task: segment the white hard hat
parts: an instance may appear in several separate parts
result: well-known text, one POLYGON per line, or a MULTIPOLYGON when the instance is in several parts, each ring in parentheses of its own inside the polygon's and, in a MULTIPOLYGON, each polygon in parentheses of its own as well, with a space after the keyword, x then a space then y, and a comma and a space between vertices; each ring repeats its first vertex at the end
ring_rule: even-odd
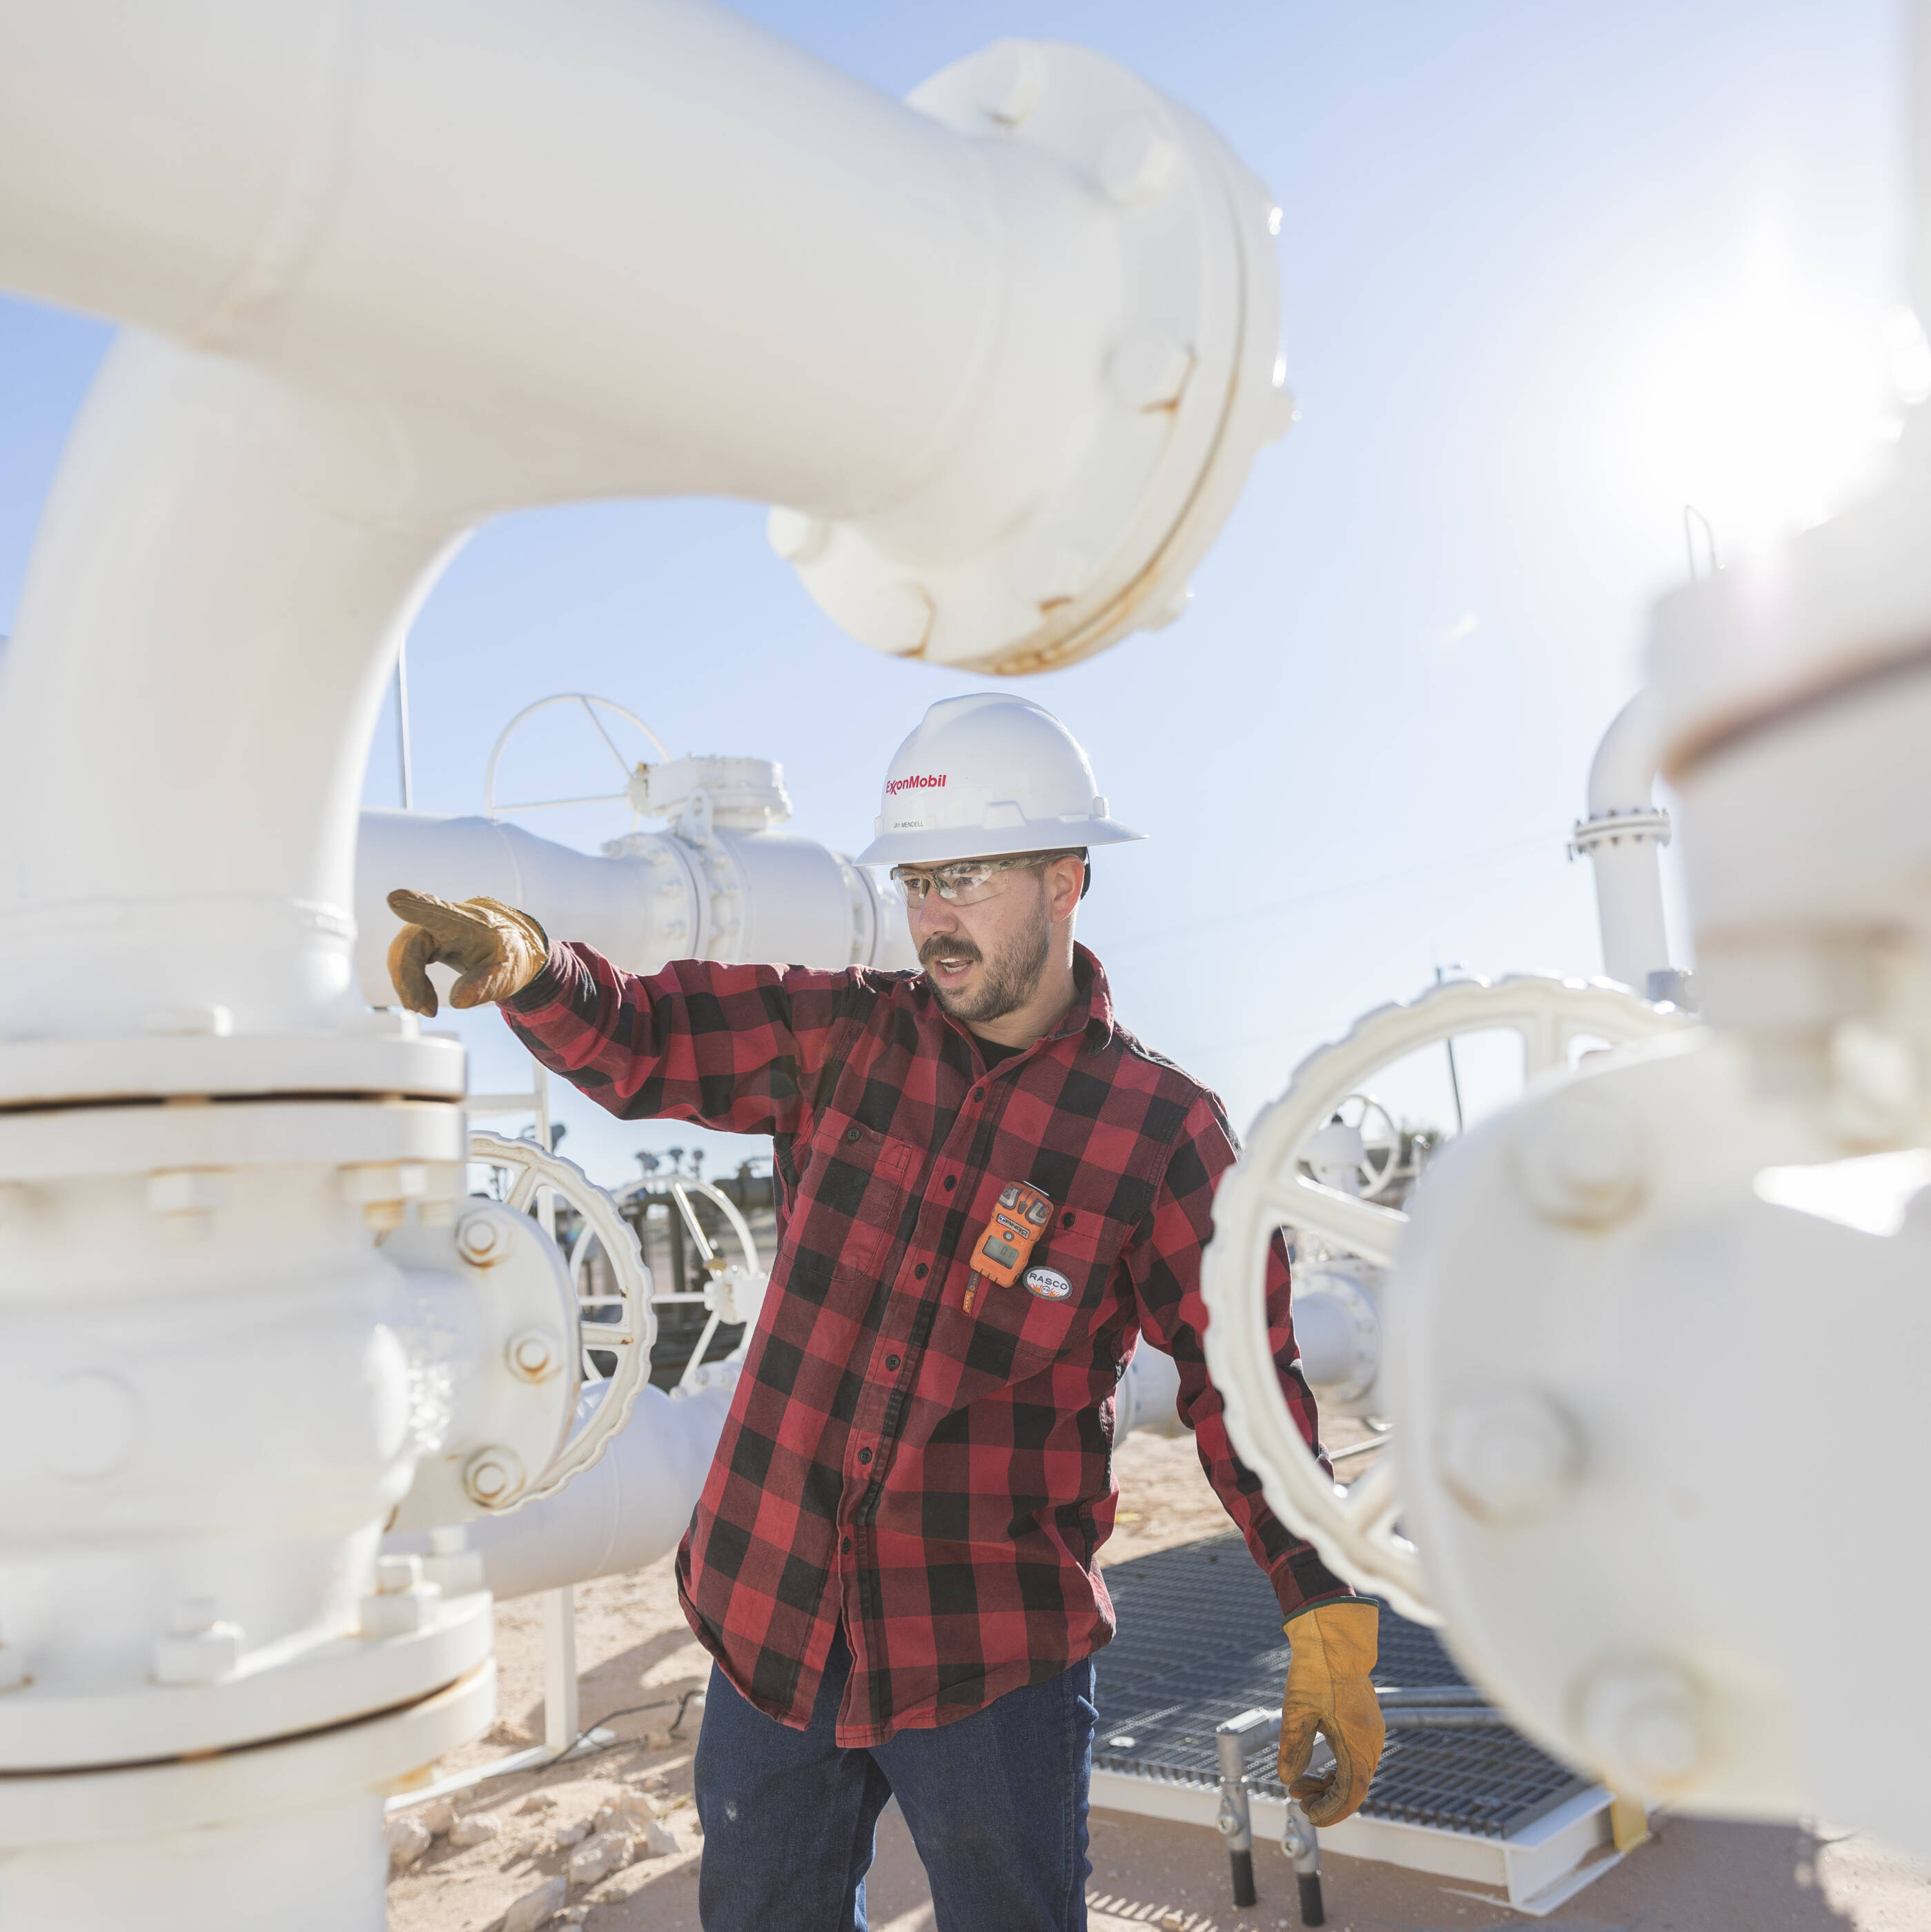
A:
POLYGON ((1023 698, 990 692, 958 697, 935 703, 896 754, 887 770, 874 841, 857 858, 863 865, 934 864, 959 859, 1095 846, 1145 837, 1111 819, 1085 752, 1064 724, 1043 707, 1023 698))

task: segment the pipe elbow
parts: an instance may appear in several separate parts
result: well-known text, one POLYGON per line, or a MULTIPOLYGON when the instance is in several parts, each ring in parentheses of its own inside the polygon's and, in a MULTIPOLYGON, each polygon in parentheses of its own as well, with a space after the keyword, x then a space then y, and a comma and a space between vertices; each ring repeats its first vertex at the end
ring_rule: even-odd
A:
POLYGON ((1590 819, 1653 811, 1653 788, 1660 765, 1659 724, 1653 691, 1646 686, 1629 699, 1608 728, 1592 761, 1587 784, 1588 814, 1590 819))

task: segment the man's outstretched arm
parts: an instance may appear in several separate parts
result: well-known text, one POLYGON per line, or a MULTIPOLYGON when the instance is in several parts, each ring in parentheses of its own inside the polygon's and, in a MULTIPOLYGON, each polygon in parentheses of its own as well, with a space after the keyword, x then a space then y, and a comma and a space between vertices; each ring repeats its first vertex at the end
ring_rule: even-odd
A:
POLYGON ((400 891, 389 902, 406 925, 391 947, 391 974, 404 1004, 424 1013, 437 1010, 425 968, 441 962, 458 973, 451 1003, 461 1007, 497 1001, 512 1029, 537 1059, 620 1118, 683 1118, 731 1132, 794 1133, 840 1020, 859 1011, 871 995, 869 976, 852 968, 837 972, 686 960, 648 976, 624 973, 587 945, 550 943, 534 919, 491 900, 447 902, 400 891))

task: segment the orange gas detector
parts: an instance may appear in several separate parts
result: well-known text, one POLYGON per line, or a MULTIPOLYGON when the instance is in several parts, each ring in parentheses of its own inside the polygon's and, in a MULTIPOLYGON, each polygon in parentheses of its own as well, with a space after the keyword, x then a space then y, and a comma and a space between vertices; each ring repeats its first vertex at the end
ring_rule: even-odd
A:
POLYGON ((1010 1183, 1002 1188, 991 1216, 972 1252, 972 1268, 963 1300, 963 1310, 969 1314, 974 1307, 982 1277, 1009 1287, 1018 1280, 1033 1248, 1051 1220, 1054 1204, 1045 1194, 1026 1183, 1010 1183))

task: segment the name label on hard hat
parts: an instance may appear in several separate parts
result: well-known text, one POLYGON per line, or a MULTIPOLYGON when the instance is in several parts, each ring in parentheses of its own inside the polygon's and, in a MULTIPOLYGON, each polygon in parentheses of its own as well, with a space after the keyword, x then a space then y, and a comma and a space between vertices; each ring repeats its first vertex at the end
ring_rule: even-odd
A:
POLYGON ((1046 1267, 1035 1267, 1028 1270, 1023 1277, 1025 1285, 1035 1297, 1059 1301, 1068 1298, 1072 1292, 1072 1285, 1065 1276, 1046 1267))

